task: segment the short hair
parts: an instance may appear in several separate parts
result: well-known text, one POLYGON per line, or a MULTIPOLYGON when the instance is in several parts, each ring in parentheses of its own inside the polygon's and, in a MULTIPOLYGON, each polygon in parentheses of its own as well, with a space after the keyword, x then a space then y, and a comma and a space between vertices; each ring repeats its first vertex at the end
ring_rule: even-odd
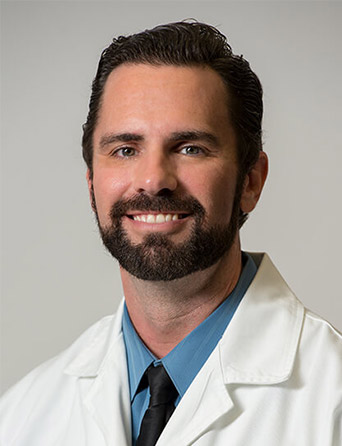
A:
POLYGON ((104 88, 107 78, 114 69, 123 63, 141 63, 153 65, 196 66, 202 66, 209 67, 218 73, 224 82, 228 93, 228 107, 233 126, 237 139, 237 154, 240 177, 245 176, 257 160, 262 146, 262 120, 263 108, 261 83, 256 75, 251 69, 249 63, 242 56, 235 55, 225 36, 217 29, 210 25, 191 20, 162 25, 136 34, 114 38, 111 44, 102 52, 95 78, 92 85, 92 89, 87 120, 83 127, 83 137, 82 141, 83 157, 89 169, 91 178, 93 174, 93 134, 96 126, 104 88))

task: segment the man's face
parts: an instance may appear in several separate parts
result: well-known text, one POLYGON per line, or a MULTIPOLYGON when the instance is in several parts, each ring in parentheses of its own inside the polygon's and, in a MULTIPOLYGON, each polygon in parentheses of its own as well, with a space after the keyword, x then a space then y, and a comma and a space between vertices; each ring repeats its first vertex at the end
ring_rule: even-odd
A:
POLYGON ((142 279, 151 280, 171 280, 211 266, 224 254, 237 239, 237 218, 239 211, 239 202, 234 204, 238 174, 235 134, 231 125, 227 104, 228 100, 226 89, 219 75, 209 68, 192 67, 156 66, 144 64, 125 64, 113 71, 106 82, 98 121, 93 138, 93 178, 89 180, 101 233, 106 246, 128 272, 142 279))

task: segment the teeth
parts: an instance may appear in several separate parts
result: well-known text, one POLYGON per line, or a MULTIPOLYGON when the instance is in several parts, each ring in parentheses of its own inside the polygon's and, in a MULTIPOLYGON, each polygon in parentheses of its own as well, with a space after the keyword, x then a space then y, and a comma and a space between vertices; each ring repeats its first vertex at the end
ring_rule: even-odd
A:
POLYGON ((176 214, 157 214, 159 215, 151 214, 144 214, 140 215, 134 215, 132 220, 139 221, 150 223, 161 223, 178 220, 180 215, 176 214))
POLYGON ((157 223, 161 223, 165 222, 166 218, 163 214, 158 214, 156 217, 155 222, 157 223))

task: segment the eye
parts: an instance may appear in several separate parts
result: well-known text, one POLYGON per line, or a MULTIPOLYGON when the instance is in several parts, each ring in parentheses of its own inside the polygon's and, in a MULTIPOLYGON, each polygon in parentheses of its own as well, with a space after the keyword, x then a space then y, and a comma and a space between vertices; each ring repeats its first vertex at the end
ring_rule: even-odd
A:
POLYGON ((136 155, 137 152, 136 149, 132 148, 133 147, 125 146, 127 147, 122 147, 115 150, 113 153, 114 156, 125 158, 131 157, 136 155))
POLYGON ((181 148, 179 153, 186 155, 193 156, 203 155, 204 154, 204 150, 200 147, 199 146, 187 145, 189 146, 184 146, 181 148))

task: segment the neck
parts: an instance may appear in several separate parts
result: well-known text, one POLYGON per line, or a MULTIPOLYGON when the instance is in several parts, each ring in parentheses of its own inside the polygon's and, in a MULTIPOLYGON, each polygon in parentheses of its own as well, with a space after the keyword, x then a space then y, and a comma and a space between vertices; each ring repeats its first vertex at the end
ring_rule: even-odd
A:
POLYGON ((239 278, 241 271, 241 254, 238 238, 228 253, 214 265, 206 270, 197 272, 183 278, 171 281, 151 282, 138 279, 121 268, 121 275, 127 308, 134 327, 142 340, 152 353, 160 359, 168 353, 185 337, 215 310, 233 290, 239 278))

